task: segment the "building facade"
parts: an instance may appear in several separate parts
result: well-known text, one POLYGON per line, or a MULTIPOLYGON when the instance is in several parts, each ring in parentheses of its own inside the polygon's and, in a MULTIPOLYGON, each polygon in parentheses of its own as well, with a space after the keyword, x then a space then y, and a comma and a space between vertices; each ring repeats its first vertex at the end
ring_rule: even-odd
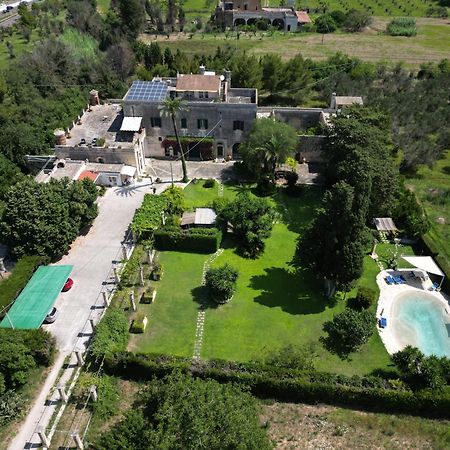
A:
POLYGON ((297 11, 291 3, 286 7, 271 7, 261 5, 261 0, 223 0, 217 5, 214 16, 215 24, 224 29, 235 29, 240 26, 253 25, 260 21, 264 21, 269 25, 276 27, 287 32, 296 32, 304 25, 311 22, 307 11, 297 11))
POLYGON ((184 152, 188 159, 208 159, 219 158, 236 159, 239 154, 239 147, 250 131, 257 114, 257 89, 230 88, 230 72, 220 76, 200 68, 201 74, 179 75, 175 78, 154 79, 148 82, 134 82, 123 99, 123 110, 125 117, 142 117, 142 125, 146 130, 148 138, 146 157, 165 157, 176 156, 180 153, 175 140, 172 118, 164 114, 163 103, 166 98, 180 98, 184 100, 185 108, 177 114, 176 121, 184 152))

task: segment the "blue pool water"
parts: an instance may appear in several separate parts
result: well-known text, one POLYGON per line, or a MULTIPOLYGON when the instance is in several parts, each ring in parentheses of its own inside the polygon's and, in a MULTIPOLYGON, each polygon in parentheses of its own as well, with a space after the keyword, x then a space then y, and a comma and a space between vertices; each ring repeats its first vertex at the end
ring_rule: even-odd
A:
POLYGON ((414 346, 420 349, 425 355, 450 356, 450 307, 445 305, 433 296, 429 294, 416 291, 411 291, 399 295, 394 299, 392 323, 394 333, 400 342, 414 346))

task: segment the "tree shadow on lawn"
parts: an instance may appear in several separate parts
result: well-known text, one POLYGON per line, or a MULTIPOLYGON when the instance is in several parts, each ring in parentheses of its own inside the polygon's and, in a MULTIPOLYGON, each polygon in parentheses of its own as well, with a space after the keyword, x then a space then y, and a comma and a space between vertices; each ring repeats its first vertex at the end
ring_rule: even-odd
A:
POLYGON ((327 306, 334 306, 319 291, 318 282, 309 271, 289 271, 283 268, 273 267, 265 269, 266 274, 253 276, 250 280, 249 287, 256 290, 262 290, 263 292, 253 300, 263 305, 269 307, 281 307, 282 310, 290 314, 316 314, 324 311, 327 306))
POLYGON ((205 286, 197 286, 191 290, 192 297, 194 301, 199 304, 198 309, 216 309, 219 305, 210 299, 208 293, 208 288, 205 286))
POLYGON ((279 188, 277 194, 274 198, 277 210, 283 223, 287 225, 289 231, 301 234, 315 216, 323 194, 323 188, 312 186, 302 186, 303 191, 300 197, 293 197, 286 194, 286 188, 279 188))

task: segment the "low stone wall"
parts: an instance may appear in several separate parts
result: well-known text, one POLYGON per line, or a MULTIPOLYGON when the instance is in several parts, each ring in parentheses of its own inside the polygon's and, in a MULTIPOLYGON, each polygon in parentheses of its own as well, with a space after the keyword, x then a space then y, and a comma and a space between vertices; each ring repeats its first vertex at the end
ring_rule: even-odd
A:
POLYGON ((73 160, 89 160, 89 162, 96 162, 110 164, 124 164, 137 167, 135 151, 133 147, 122 148, 114 147, 98 147, 76 146, 55 146, 55 153, 58 158, 69 158, 73 160))

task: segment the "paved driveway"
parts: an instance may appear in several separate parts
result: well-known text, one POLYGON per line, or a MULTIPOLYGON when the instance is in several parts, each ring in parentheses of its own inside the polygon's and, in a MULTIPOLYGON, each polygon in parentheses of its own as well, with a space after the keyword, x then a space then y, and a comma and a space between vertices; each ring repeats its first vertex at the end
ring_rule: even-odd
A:
POLYGON ((151 186, 144 182, 142 186, 108 189, 103 197, 99 201, 99 214, 89 232, 84 236, 77 237, 68 254, 56 263, 73 265, 71 276, 75 283, 70 291, 61 293, 55 304, 59 312, 57 320, 52 324, 44 326, 56 337, 58 346, 61 351, 70 351, 75 343, 79 332, 91 314, 91 309, 100 295, 104 282, 111 270, 113 261, 122 259, 121 244, 135 211, 140 205, 146 192, 150 192, 151 186))
MULTIPOLYGON (((233 162, 221 163, 217 163, 210 161, 186 161, 189 180, 190 179, 197 178, 215 178, 224 181, 235 177, 233 170, 233 162)), ((148 174, 153 177, 158 177, 165 181, 171 181, 171 162, 172 166, 173 176, 175 181, 179 181, 182 177, 182 169, 181 162, 177 160, 172 161, 166 160, 150 159, 146 170, 148 174)))
MULTIPOLYGON (((88 337, 81 338, 78 342, 78 335, 83 329, 91 314, 97 310, 91 310, 103 288, 103 282, 107 279, 114 261, 122 258, 121 244, 136 209, 140 206, 145 193, 150 192, 153 187, 145 181, 139 185, 129 187, 108 189, 103 197, 99 199, 99 213, 88 233, 77 238, 67 255, 62 258, 57 264, 68 264, 73 265, 72 277, 74 281, 74 285, 70 291, 60 294, 55 304, 60 314, 54 323, 45 327, 56 337, 59 353, 42 389, 21 426, 19 432, 8 446, 10 450, 38 447, 40 441, 37 434, 33 434, 37 425, 47 426, 54 411, 54 405, 46 406, 46 399, 63 364, 65 356, 71 352, 75 343, 87 341, 88 337), (31 435, 32 439, 28 441, 31 435)), ((165 189, 168 185, 158 185, 157 194, 165 189)), ((52 398, 58 399, 57 391, 52 398)))

